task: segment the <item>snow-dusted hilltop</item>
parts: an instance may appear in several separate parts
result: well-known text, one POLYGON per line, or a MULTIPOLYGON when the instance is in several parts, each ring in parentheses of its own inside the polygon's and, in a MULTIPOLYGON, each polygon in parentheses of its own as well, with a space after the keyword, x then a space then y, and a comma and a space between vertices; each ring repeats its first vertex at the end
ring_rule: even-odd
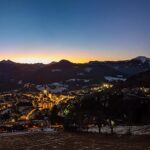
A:
POLYGON ((131 60, 141 61, 139 62, 145 63, 149 63, 150 65, 150 58, 148 58, 144 56, 139 56, 131 60))

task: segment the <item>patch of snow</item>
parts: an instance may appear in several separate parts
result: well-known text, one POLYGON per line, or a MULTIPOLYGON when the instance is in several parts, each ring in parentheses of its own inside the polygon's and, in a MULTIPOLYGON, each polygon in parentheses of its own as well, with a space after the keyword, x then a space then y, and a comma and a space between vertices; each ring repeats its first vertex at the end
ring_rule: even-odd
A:
POLYGON ((45 132, 52 133, 56 132, 54 129, 50 128, 41 128, 43 129, 39 128, 32 128, 27 131, 17 132, 3 133, 0 134, 0 137, 10 136, 19 135, 27 135, 30 134, 28 135, 37 133, 41 132, 45 132))
POLYGON ((55 130, 51 128, 44 128, 43 131, 46 132, 55 132, 55 130))
POLYGON ((24 88, 29 88, 30 87, 30 83, 26 83, 25 85, 24 83, 24 88))
POLYGON ((61 93, 66 90, 68 89, 64 87, 58 87, 54 89, 50 89, 51 94, 52 93, 56 93, 54 94, 58 93, 61 93))
POLYGON ((62 86, 62 84, 58 82, 54 82, 54 83, 49 84, 52 86, 62 86))
POLYGON ((146 61, 150 61, 150 59, 146 57, 142 56, 138 56, 140 57, 136 57, 135 60, 142 61, 140 62, 145 63, 146 61))
MULTIPOLYGON (((132 127, 126 126, 118 126, 114 127, 114 133, 119 134, 127 134, 129 130, 130 127, 131 134, 134 135, 150 135, 150 125, 145 125, 147 126, 130 126, 132 127)), ((96 133, 100 132, 99 131, 97 126, 92 126, 94 127, 90 127, 88 130, 88 133, 89 132, 96 133)), ((111 133, 111 129, 107 126, 106 127, 102 127, 101 132, 104 133, 111 133)), ((87 130, 81 130, 83 131, 87 131, 87 130)))
POLYGON ((126 78, 114 77, 110 76, 106 76, 104 77, 107 81, 111 81, 109 82, 114 81, 126 81, 126 78))
POLYGON ((0 113, 2 115, 12 112, 11 111, 11 109, 9 108, 4 110, 0 113))
POLYGON ((32 133, 28 131, 23 131, 25 132, 14 132, 2 133, 1 132, 0 137, 10 136, 19 135, 24 135, 32 133))
POLYGON ((61 72, 63 70, 59 69, 52 69, 51 72, 61 72))
POLYGON ((41 85, 36 85, 36 88, 41 88, 43 86, 41 85))
POLYGON ((83 73, 79 73, 76 75, 82 76, 85 74, 83 73))
POLYGON ((65 82, 74 82, 78 81, 89 82, 91 80, 83 79, 70 79, 65 82))
POLYGON ((21 80, 19 81, 18 82, 19 85, 23 84, 23 81, 21 80))
POLYGON ((118 78, 123 78, 123 75, 117 75, 118 78))
POLYGON ((65 82, 74 82, 78 79, 69 79, 65 82))
POLYGON ((92 71, 92 68, 88 67, 84 69, 86 73, 87 71, 88 73, 92 71))
POLYGON ((84 79, 85 84, 86 83, 90 81, 91 80, 84 79))
POLYGON ((36 88, 37 90, 42 91, 44 90, 44 86, 40 85, 37 85, 36 88))

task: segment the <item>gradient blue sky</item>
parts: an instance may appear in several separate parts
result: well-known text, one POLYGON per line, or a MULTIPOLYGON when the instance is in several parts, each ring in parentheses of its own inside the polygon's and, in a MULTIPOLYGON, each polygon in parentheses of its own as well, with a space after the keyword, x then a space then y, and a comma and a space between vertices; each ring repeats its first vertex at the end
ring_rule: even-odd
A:
POLYGON ((113 60, 126 59, 138 56, 139 55, 144 55, 150 58, 150 0, 0 0, 0 59, 10 59, 19 62, 42 62, 47 63, 51 61, 57 61, 61 59, 68 59, 74 62, 85 62, 91 60, 113 60))

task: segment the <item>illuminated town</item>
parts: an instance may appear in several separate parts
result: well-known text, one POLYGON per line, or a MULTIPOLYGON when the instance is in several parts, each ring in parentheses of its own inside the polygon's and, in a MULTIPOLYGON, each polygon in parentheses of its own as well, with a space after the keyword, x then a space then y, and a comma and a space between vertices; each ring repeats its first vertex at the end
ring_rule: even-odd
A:
POLYGON ((113 86, 112 84, 104 83, 105 84, 97 85, 88 89, 78 90, 74 91, 70 91, 63 94, 54 94, 49 92, 48 87, 49 86, 44 86, 42 91, 26 92, 18 91, 18 90, 10 92, 7 92, 1 93, 0 98, 0 110, 1 114, 10 113, 11 113, 11 117, 5 122, 4 120, 3 124, 9 124, 7 123, 13 124, 20 121, 34 120, 34 112, 36 115, 37 110, 40 111, 47 110, 51 111, 54 106, 59 105, 62 103, 66 103, 74 99, 78 96, 84 95, 90 92, 92 93, 94 92, 101 91, 108 88, 112 88, 113 86), (13 113, 12 113, 15 109, 17 111, 13 113))

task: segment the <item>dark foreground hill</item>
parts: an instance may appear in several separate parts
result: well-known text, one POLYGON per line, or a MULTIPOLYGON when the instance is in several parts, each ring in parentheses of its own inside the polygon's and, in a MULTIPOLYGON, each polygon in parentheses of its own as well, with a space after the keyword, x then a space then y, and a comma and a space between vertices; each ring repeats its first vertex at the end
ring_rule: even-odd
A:
POLYGON ((133 87, 141 87, 139 86, 144 87, 150 87, 150 70, 148 70, 148 71, 140 73, 129 78, 128 79, 126 82, 126 85, 133 87))
POLYGON ((110 149, 117 150, 148 150, 150 146, 149 140, 149 136, 129 136, 107 135, 102 135, 86 133, 77 133, 57 132, 53 133, 45 132, 33 132, 31 133, 24 133, 14 134, 16 133, 7 134, 0 136, 0 149, 5 150, 11 150, 9 149, 16 150, 25 150, 29 149, 35 150, 39 149, 48 150, 48 149, 53 150, 75 150, 79 149, 94 150, 99 149, 106 150, 110 149))

